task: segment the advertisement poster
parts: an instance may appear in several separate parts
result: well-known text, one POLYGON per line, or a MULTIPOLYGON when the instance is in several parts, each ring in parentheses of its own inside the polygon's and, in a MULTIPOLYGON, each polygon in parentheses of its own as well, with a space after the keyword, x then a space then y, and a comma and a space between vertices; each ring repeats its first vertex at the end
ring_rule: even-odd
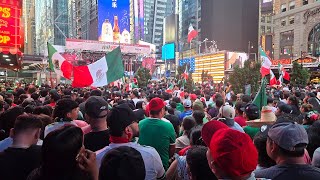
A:
POLYGON ((232 69, 236 66, 238 66, 240 68, 244 67, 244 62, 249 59, 248 58, 247 53, 232 52, 228 52, 228 57, 226 65, 226 69, 232 69))
POLYGON ((130 30, 130 0, 98 0, 98 29, 99 41, 111 42, 118 43, 124 43, 129 44, 131 43, 130 30))

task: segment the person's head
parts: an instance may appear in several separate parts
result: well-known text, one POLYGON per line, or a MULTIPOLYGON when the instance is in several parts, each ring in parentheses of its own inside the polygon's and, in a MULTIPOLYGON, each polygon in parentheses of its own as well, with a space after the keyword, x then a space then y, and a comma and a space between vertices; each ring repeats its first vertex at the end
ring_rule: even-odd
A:
POLYGON ((108 104, 103 97, 99 96, 92 96, 88 98, 85 104, 85 117, 86 119, 89 123, 90 124, 93 131, 98 131, 105 130, 107 127, 106 119, 108 112, 108 104))
POLYGON ((222 106, 223 106, 224 102, 222 98, 217 98, 216 101, 216 107, 219 108, 222 106))
POLYGON ((309 112, 313 110, 313 106, 310 104, 303 104, 300 109, 301 113, 305 113, 309 112))
POLYGON ((290 96, 290 92, 288 91, 284 91, 283 94, 283 99, 287 100, 290 96))
POLYGON ((173 97, 172 100, 173 101, 177 103, 181 103, 181 101, 179 97, 173 97))
POLYGON ((21 145, 30 146, 37 143, 37 142, 40 137, 41 130, 42 126, 42 122, 41 121, 37 116, 33 115, 28 115, 24 114, 17 117, 15 121, 14 127, 10 132, 13 139, 13 145, 21 145))
POLYGON ((40 92, 40 96, 42 97, 46 97, 48 94, 48 89, 42 89, 40 92))
POLYGON ((146 173, 145 165, 142 156, 140 152, 135 149, 131 147, 125 146, 121 146, 116 148, 115 148, 107 152, 102 160, 99 172, 99 179, 102 180, 115 179, 120 180, 145 179, 146 173))
POLYGON ((316 121, 318 120, 319 115, 316 113, 312 111, 305 113, 303 121, 304 126, 305 125, 311 125, 316 121))
POLYGON ((158 118, 162 118, 165 114, 165 105, 163 100, 159 98, 153 98, 149 103, 150 114, 152 118, 153 117, 158 118))
POLYGON ((281 102, 281 103, 279 102, 277 106, 277 111, 275 113, 276 116, 279 116, 285 114, 290 114, 292 113, 292 109, 290 105, 286 104, 281 102))
POLYGON ((272 97, 268 96, 267 99, 267 104, 272 106, 274 101, 274 99, 272 97))
POLYGON ((235 115, 235 111, 233 107, 229 105, 224 105, 219 109, 219 113, 218 117, 223 118, 234 119, 235 115))
POLYGON ((192 107, 193 111, 204 111, 205 106, 204 105, 202 101, 201 103, 201 101, 197 99, 197 100, 194 101, 192 107))
POLYGON ((31 98, 34 100, 38 100, 40 96, 38 93, 35 92, 31 94, 31 98))
POLYGON ((90 96, 102 96, 102 94, 101 90, 97 89, 95 89, 90 92, 90 96))
POLYGON ((190 137, 190 132, 192 128, 196 125, 195 119, 191 116, 186 116, 183 120, 182 125, 184 132, 188 137, 189 139, 190 137))
POLYGON ((241 116, 243 116, 243 113, 242 108, 244 108, 246 104, 242 102, 237 102, 235 105, 235 111, 236 115, 241 116))
POLYGON ((13 107, 4 112, 0 114, 0 129, 2 133, 1 134, 0 138, 1 140, 5 138, 9 137, 11 128, 13 128, 15 123, 16 118, 24 113, 24 108, 23 108, 19 106, 15 106, 17 107, 13 107))
POLYGON ((298 106, 299 102, 300 101, 296 98, 298 97, 293 96, 289 96, 287 100, 287 104, 292 105, 298 106))
POLYGON ((266 148, 269 156, 272 159, 276 162, 282 161, 286 161, 288 159, 297 159, 299 158, 303 160, 304 152, 306 147, 308 143, 308 135, 306 131, 302 125, 296 124, 292 122, 285 122, 283 123, 278 123, 274 124, 270 129, 269 128, 266 148))
POLYGON ((130 97, 131 99, 135 98, 139 98, 139 92, 136 90, 135 90, 130 93, 130 97))
POLYGON ((315 121, 308 129, 307 131, 308 135, 309 144, 308 144, 307 148, 306 148, 311 158, 312 158, 315 150, 319 147, 320 147, 320 121, 315 121))
POLYGON ((70 99, 62 99, 57 102, 57 103, 54 110, 53 111, 53 118, 60 121, 71 121, 77 119, 79 110, 78 103, 70 99))
POLYGON ((251 97, 248 95, 243 95, 241 101, 242 99, 242 102, 247 104, 251 102, 251 97))
POLYGON ((245 112, 243 113, 244 119, 245 117, 248 121, 258 119, 259 117, 259 108, 254 104, 248 103, 250 104, 248 104, 243 108, 241 109, 245 112))
POLYGON ((177 137, 179 136, 180 126, 180 122, 178 117, 174 115, 170 114, 166 115, 163 117, 170 121, 173 126, 175 130, 176 136, 177 137))
POLYGON ((196 126, 192 128, 190 132, 190 145, 193 146, 199 145, 200 146, 206 146, 206 145, 203 140, 201 134, 202 130, 202 126, 196 126))
POLYGON ((52 111, 49 107, 51 106, 39 106, 35 107, 35 108, 33 112, 33 114, 34 114, 38 115, 43 114, 47 115, 51 117, 52 115, 52 111))
POLYGON ((44 139, 44 135, 45 127, 50 124, 54 122, 53 121, 52 117, 44 114, 39 114, 41 115, 36 115, 41 121, 42 122, 42 126, 41 130, 40 139, 44 140, 42 139, 44 139))
POLYGON ((260 130, 255 136, 253 140, 254 144, 258 151, 258 162, 259 166, 264 168, 268 168, 276 164, 275 161, 270 158, 267 153, 266 146, 268 134, 269 128, 272 126, 263 125, 260 129, 260 130))
POLYGON ((319 168, 320 168, 320 147, 318 147, 314 152, 312 159, 312 166, 319 168))
POLYGON ((183 105, 186 110, 190 110, 192 106, 192 104, 191 100, 187 99, 185 99, 183 103, 183 105))
POLYGON ((139 135, 139 129, 138 125, 137 120, 134 113, 130 107, 126 104, 122 104, 112 108, 108 114, 107 121, 107 122, 109 129, 110 135, 116 137, 122 137, 127 139, 130 140, 134 137, 140 136, 139 135))
POLYGON ((52 90, 51 92, 50 90, 50 101, 52 102, 56 102, 61 98, 59 94, 57 92, 52 90))
POLYGON ((188 151, 186 157, 187 165, 187 169, 189 177, 190 180, 213 180, 217 179, 216 177, 211 170, 208 164, 207 158, 206 157, 206 153, 208 148, 204 146, 192 146, 188 151))
POLYGON ((61 128, 51 132, 44 138, 42 148, 42 164, 41 166, 44 174, 48 177, 58 177, 65 176, 68 174, 74 173, 78 166, 76 159, 79 154, 84 153, 83 140, 83 133, 80 127, 71 126, 64 126, 61 128))
POLYGON ((208 163, 212 171, 218 178, 242 179, 248 178, 251 174, 256 168, 258 161, 258 153, 250 137, 246 134, 230 128, 221 129, 216 132, 211 139, 209 149, 207 152, 207 157, 208 163))
POLYGON ((145 110, 146 106, 146 103, 143 101, 138 101, 136 104, 136 109, 141 109, 145 110))
POLYGON ((197 111, 193 111, 192 117, 193 116, 197 125, 202 125, 203 124, 203 120, 205 116, 205 113, 203 111, 195 110, 197 111))

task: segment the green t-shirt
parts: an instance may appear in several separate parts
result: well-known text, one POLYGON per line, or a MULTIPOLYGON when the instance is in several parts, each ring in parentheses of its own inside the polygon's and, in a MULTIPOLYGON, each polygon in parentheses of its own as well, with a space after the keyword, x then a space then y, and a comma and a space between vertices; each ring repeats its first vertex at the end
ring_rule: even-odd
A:
POLYGON ((248 134, 251 138, 252 140, 256 134, 260 131, 260 128, 248 126, 244 127, 243 129, 247 135, 248 134))
POLYGON ((173 126, 170 122, 166 122, 162 120, 153 118, 147 118, 145 119, 140 121, 139 124, 139 138, 138 143, 142 145, 145 145, 153 147, 156 149, 160 156, 164 167, 167 170, 169 166, 169 148, 170 144, 174 144, 175 142, 175 131, 173 126))
POLYGON ((181 103, 177 103, 176 108, 178 111, 183 112, 184 112, 184 107, 181 103))

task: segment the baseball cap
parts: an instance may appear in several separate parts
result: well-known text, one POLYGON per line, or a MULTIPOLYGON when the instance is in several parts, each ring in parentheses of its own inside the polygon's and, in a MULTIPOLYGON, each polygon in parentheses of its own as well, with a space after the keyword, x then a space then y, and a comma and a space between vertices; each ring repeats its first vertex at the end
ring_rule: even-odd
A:
POLYGON ((233 119, 235 116, 235 111, 233 107, 229 105, 226 105, 222 106, 219 110, 219 114, 221 117, 233 119))
POLYGON ((218 130, 223 129, 230 128, 227 125, 222 122, 216 120, 212 120, 203 125, 201 132, 201 136, 205 144, 209 147, 210 145, 210 141, 212 137, 218 130))
POLYGON ((248 115, 255 116, 259 115, 259 108, 254 104, 250 103, 248 104, 243 108, 240 109, 248 115))
POLYGON ((297 124, 293 122, 286 122, 282 123, 279 123, 274 125, 269 129, 268 134, 269 138, 282 148, 289 151, 294 151, 298 148, 295 146, 302 144, 306 145, 302 147, 298 147, 299 148, 303 148, 303 149, 307 146, 308 142, 308 135, 306 131, 302 125, 297 124))
POLYGON ((196 100, 197 99, 197 95, 195 94, 191 94, 189 96, 191 101, 192 100, 196 100))
POLYGON ((149 103, 149 109, 153 111, 157 111, 162 109, 165 105, 163 100, 159 98, 153 98, 149 103))
POLYGON ((120 137, 127 126, 128 126, 134 122, 138 120, 137 119, 133 111, 128 105, 129 104, 124 103, 114 107, 111 109, 109 114, 108 115, 107 122, 109 127, 110 135, 118 137, 120 137))
POLYGON ((191 100, 186 99, 185 101, 184 99, 183 106, 189 108, 190 108, 192 104, 191 100))
POLYGON ((252 141, 250 137, 246 134, 230 128, 225 129, 221 129, 216 132, 213 136, 211 140, 209 148, 212 157, 215 163, 228 175, 232 177, 237 177, 246 175, 250 174, 255 170, 258 163, 258 154, 257 150, 252 141))
POLYGON ((109 110, 108 109, 108 104, 104 99, 103 97, 99 96, 92 96, 88 98, 85 104, 85 113, 89 116, 93 118, 101 118, 106 117, 107 113, 101 115, 100 116, 101 112, 109 110))

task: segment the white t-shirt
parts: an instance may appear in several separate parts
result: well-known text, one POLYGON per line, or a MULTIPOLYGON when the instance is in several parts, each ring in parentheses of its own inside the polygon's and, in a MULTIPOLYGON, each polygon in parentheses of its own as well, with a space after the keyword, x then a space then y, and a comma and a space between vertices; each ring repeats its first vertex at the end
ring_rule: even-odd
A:
POLYGON ((103 149, 96 151, 96 158, 98 167, 100 168, 102 159, 107 152, 115 148, 122 146, 126 146, 131 147, 135 149, 140 152, 144 162, 146 171, 146 175, 145 180, 149 180, 164 179, 165 177, 165 171, 160 157, 157 151, 152 147, 147 146, 143 146, 137 143, 130 142, 128 143, 111 143, 103 149))

